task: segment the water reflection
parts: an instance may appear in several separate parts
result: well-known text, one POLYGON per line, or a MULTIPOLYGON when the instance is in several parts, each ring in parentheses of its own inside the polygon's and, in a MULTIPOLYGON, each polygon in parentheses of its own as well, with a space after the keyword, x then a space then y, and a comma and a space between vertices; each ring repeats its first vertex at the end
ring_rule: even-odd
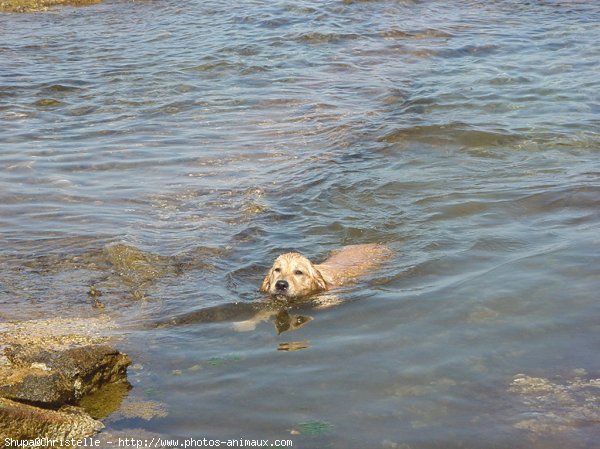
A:
POLYGON ((165 320, 160 320, 150 324, 151 328, 157 327, 161 328, 179 326, 199 325, 208 323, 231 322, 233 329, 238 332, 245 332, 254 331, 260 323, 267 322, 273 323, 275 332, 279 335, 285 332, 292 331, 299 329, 314 319, 315 317, 292 312, 299 310, 305 310, 308 304, 312 304, 312 300, 307 300, 303 304, 293 303, 283 299, 271 298, 263 300, 230 303, 188 312, 165 320))

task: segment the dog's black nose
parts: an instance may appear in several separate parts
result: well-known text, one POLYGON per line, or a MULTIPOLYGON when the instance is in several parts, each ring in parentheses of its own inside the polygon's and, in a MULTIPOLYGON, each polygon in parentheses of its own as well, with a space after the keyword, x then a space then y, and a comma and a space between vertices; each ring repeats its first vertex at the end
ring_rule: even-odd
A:
POLYGON ((289 286, 288 282, 284 280, 280 280, 276 282, 275 285, 277 291, 282 291, 282 292, 287 290, 289 286))

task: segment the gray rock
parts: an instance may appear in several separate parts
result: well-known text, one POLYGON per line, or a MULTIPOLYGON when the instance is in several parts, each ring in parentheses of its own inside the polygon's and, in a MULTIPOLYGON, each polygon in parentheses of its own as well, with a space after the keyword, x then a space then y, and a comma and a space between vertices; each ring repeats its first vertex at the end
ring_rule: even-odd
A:
POLYGON ((13 369, 4 369, 0 370, 0 397, 11 399, 17 401, 23 401, 31 403, 39 403, 51 407, 57 407, 73 401, 73 390, 71 385, 63 375, 57 372, 49 372, 41 369, 33 368, 15 368, 13 369))
POLYGON ((81 397, 98 389, 107 383, 118 382, 126 382, 126 370, 131 361, 128 356, 105 345, 92 345, 59 350, 13 344, 5 349, 5 355, 10 365, 0 370, 0 397, 54 408, 66 404, 75 404, 81 397))

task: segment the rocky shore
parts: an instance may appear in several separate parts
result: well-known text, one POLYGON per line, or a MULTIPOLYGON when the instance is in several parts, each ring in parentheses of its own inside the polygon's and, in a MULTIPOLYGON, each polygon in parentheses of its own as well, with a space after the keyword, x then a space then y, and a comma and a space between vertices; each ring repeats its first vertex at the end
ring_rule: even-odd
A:
POLYGON ((0 0, 0 12, 28 12, 45 11, 55 6, 65 5, 70 6, 80 6, 93 4, 101 2, 101 0, 0 0))
MULTIPOLYGON (((17 440, 44 438, 55 440, 80 439, 94 434, 103 428, 103 424, 90 416, 87 410, 79 406, 82 399, 92 395, 101 398, 97 393, 103 390, 116 391, 111 386, 118 384, 128 387, 126 369, 131 362, 128 356, 110 346, 109 331, 113 326, 109 318, 90 318, 86 319, 58 319, 0 323, 0 441, 10 438, 17 440)), ((127 387, 116 390, 126 391, 127 387)))

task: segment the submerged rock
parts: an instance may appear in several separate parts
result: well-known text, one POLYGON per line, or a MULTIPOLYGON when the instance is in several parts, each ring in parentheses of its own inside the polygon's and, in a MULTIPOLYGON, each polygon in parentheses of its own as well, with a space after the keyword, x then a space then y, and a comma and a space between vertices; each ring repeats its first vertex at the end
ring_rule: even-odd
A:
POLYGON ((132 386, 127 381, 107 384, 90 394, 85 395, 77 404, 88 413, 93 419, 102 419, 109 416, 122 409, 124 400, 127 396, 132 386))
POLYGON ((168 275, 175 275, 179 273, 176 258, 151 253, 143 251, 133 246, 122 244, 114 244, 104 248, 103 253, 106 260, 110 263, 112 270, 118 274, 126 283, 135 286, 141 286, 146 283, 154 281, 159 278, 168 275))
POLYGON ((517 395, 521 403, 520 411, 514 419, 513 427, 528 432, 531 439, 540 443, 551 442, 558 448, 565 441, 564 447, 593 447, 587 444, 597 440, 597 424, 600 420, 600 409, 597 404, 600 396, 600 379, 588 377, 584 369, 574 370, 574 376, 570 378, 554 380, 520 374, 514 377, 509 388, 510 392, 517 395))
POLYGON ((116 419, 122 418, 126 419, 139 418, 148 421, 155 418, 160 418, 168 416, 168 412, 164 404, 151 400, 133 400, 122 405, 116 415, 116 419))
MULTIPOLYGON (((28 275, 40 276, 39 282, 47 282, 57 276, 62 283, 65 279, 73 283, 72 288, 81 289, 81 294, 87 294, 94 309, 109 309, 116 308, 122 311, 124 299, 142 300, 151 298, 154 284, 166 278, 173 278, 191 271, 201 271, 214 270, 215 266, 211 259, 221 257, 228 251, 227 249, 207 247, 195 247, 183 253, 175 255, 161 255, 146 251, 125 243, 114 243, 98 248, 92 248, 82 253, 72 255, 58 254, 50 254, 27 258, 20 263, 26 268, 28 275)), ((19 298, 22 285, 17 281, 12 286, 12 281, 7 290, 13 295, 19 298)), ((72 244, 76 246, 89 246, 89 242, 76 240, 72 244)), ((51 291, 49 296, 54 298, 57 292, 51 291)), ((17 317, 24 316, 19 312, 12 312, 17 317)), ((31 295, 24 294, 31 301, 31 295)), ((58 298, 61 305, 63 305, 62 298, 58 298)))

